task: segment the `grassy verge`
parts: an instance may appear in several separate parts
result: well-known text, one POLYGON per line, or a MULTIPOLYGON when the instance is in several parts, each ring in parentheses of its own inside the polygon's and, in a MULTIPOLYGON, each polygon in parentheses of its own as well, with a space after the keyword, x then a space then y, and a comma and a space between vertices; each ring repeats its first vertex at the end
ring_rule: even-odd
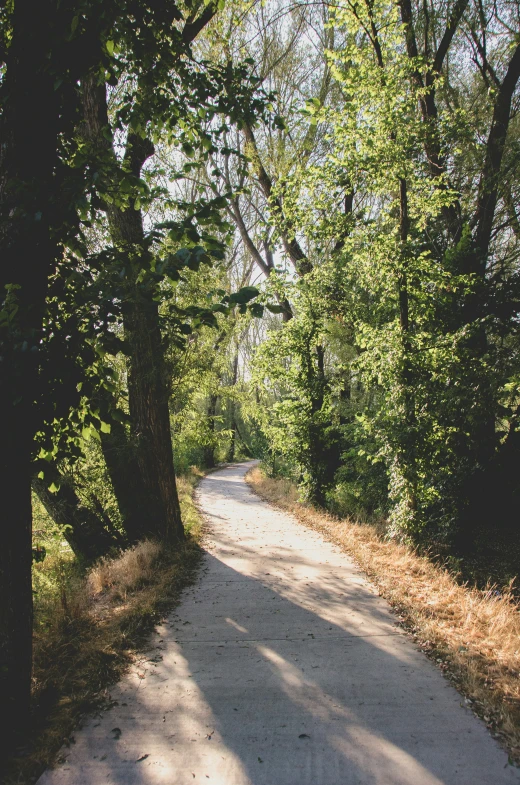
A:
POLYGON ((178 478, 178 489, 183 518, 188 537, 182 549, 174 554, 168 553, 156 542, 145 541, 113 558, 104 558, 86 573, 79 572, 70 553, 51 553, 37 568, 37 584, 40 590, 36 596, 35 616, 32 726, 27 728, 27 742, 8 763, 4 785, 35 782, 43 769, 53 763, 61 746, 70 743, 71 733, 85 713, 107 705, 110 685, 118 681, 130 665, 137 651, 143 648, 153 627, 177 602, 183 588, 193 580, 199 563, 202 522, 194 501, 194 489, 202 474, 195 470, 188 475, 178 478))
POLYGON ((287 480, 267 478, 256 466, 245 476, 251 487, 263 498, 289 511, 304 524, 321 532, 351 555, 394 608, 400 622, 418 644, 440 667, 464 695, 467 703, 508 750, 511 762, 520 763, 520 614, 513 595, 507 587, 500 591, 493 587, 483 591, 460 584, 447 570, 416 553, 409 547, 387 539, 378 527, 336 518, 313 508, 298 504, 296 487, 287 480))

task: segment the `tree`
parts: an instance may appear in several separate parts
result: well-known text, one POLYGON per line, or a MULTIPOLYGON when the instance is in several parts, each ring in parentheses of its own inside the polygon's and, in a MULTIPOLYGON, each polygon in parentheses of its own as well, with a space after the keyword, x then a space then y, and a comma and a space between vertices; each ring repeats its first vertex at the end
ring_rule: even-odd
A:
POLYGON ((1 88, 0 219, 2 309, 0 318, 2 367, 0 373, 0 410, 2 438, 0 468, 4 526, 2 554, 0 558, 0 588, 3 599, 0 620, 0 700, 7 717, 6 728, 20 728, 28 709, 30 693, 32 618, 31 556, 31 465, 32 439, 38 427, 32 399, 37 382, 38 352, 48 279, 58 252, 62 222, 52 218, 58 202, 57 180, 61 179, 59 155, 59 134, 71 120, 69 111, 63 119, 60 113, 67 90, 54 88, 64 68, 70 67, 72 80, 84 64, 85 53, 78 52, 64 64, 57 61, 57 47, 64 42, 64 30, 72 21, 71 8, 63 7, 60 13, 55 2, 47 0, 34 9, 24 2, 16 2, 9 12, 4 5, 2 35, 4 70, 1 88))
POLYGON ((78 83, 86 84, 92 73, 97 73, 100 83, 117 80, 113 56, 116 44, 125 50, 125 63, 131 72, 152 74, 165 53, 178 54, 216 11, 212 4, 183 15, 173 4, 58 3, 52 0, 39 4, 36 12, 21 0, 2 9, 2 53, 4 64, 1 89, 0 226, 2 257, 0 288, 2 294, 0 399, 3 437, 0 462, 6 526, 0 566, 2 596, 0 698, 9 718, 8 727, 13 731, 20 728, 28 710, 31 662, 31 521, 30 494, 34 435, 44 426, 36 404, 38 385, 39 355, 49 280, 66 244, 75 246, 88 216, 84 216, 86 200, 95 190, 96 171, 90 170, 77 139, 81 101, 78 83), (183 19, 181 30, 175 23, 183 19))
POLYGON ((514 388, 517 371, 515 304, 517 281, 517 248, 506 189, 502 197, 499 178, 507 152, 511 107, 518 79, 517 43, 507 21, 487 15, 460 2, 449 8, 368 3, 336 9, 335 25, 344 31, 344 44, 331 54, 331 68, 342 98, 326 107, 309 101, 306 116, 329 131, 330 147, 315 164, 295 170, 284 182, 285 203, 292 191, 292 225, 302 226, 322 255, 314 279, 315 291, 328 291, 330 316, 351 324, 358 358, 352 366, 372 394, 370 407, 358 421, 361 454, 371 440, 372 460, 385 462, 389 473, 394 532, 424 541, 433 536, 450 542, 463 521, 469 521, 483 500, 477 489, 490 483, 508 437, 516 430, 515 409, 504 391, 514 388), (462 90, 481 91, 480 79, 495 82, 487 93, 486 124, 472 116, 462 90), (467 58, 456 86, 450 66, 452 58, 467 58), (490 48, 487 44, 499 31, 510 43, 490 48), (425 42, 423 51, 418 50, 416 29, 425 42), (495 212, 502 198, 504 206, 500 219, 495 212), (488 139, 482 147, 478 141, 481 133, 488 139), (471 56, 478 67, 470 73, 471 56))
POLYGON ((113 525, 98 503, 97 513, 82 504, 71 482, 63 478, 58 489, 51 492, 48 487, 48 483, 36 476, 32 482, 32 486, 44 507, 55 523, 63 530, 64 536, 76 556, 83 562, 90 563, 109 553, 111 549, 121 548, 125 543, 125 539, 113 525))

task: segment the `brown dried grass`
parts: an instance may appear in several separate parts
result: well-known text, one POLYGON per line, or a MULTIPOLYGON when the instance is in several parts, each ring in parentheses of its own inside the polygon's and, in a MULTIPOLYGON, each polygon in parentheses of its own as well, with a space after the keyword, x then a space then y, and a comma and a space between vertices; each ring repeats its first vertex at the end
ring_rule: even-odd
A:
POLYGON ((32 726, 27 728, 27 742, 6 765, 3 785, 23 785, 34 782, 46 767, 52 765, 61 746, 74 740, 71 734, 83 715, 95 709, 104 710, 110 707, 110 686, 120 679, 138 652, 145 648, 151 630, 177 602, 183 588, 193 580, 199 563, 201 551, 199 544, 204 524, 194 502, 194 488, 203 473, 194 469, 189 475, 178 479, 178 489, 183 520, 189 536, 182 548, 175 554, 165 552, 159 543, 144 541, 112 558, 103 558, 84 575, 72 572, 58 592, 50 592, 45 609, 45 624, 36 625, 34 637, 33 698, 32 726))
POLYGON ((255 466, 245 478, 260 496, 289 511, 304 524, 321 532, 351 555, 394 608, 402 625, 414 638, 418 644, 440 667, 466 697, 466 701, 485 722, 491 731, 506 747, 513 761, 520 764, 520 612, 509 586, 501 589, 491 586, 485 592, 459 583, 450 572, 404 544, 385 538, 380 528, 335 517, 298 503, 296 487, 287 480, 269 479, 255 466))
POLYGON ((148 583, 154 579, 154 567, 162 551, 161 545, 157 542, 152 540, 145 540, 126 550, 117 558, 104 557, 92 568, 87 577, 87 590, 93 598, 104 592, 109 592, 115 597, 125 598, 128 592, 148 583))

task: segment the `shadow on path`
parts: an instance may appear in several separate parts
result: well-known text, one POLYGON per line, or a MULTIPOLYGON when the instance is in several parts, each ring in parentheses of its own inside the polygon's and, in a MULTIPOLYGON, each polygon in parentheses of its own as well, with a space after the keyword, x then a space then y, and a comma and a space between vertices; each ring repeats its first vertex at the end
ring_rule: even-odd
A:
POLYGON ((187 785, 197 781, 229 785, 498 785, 520 781, 482 723, 460 705, 461 697, 397 628, 387 606, 343 552, 253 495, 242 479, 248 465, 230 467, 208 476, 201 485, 200 501, 212 527, 200 580, 186 592, 179 609, 159 629, 148 658, 112 692, 117 705, 108 713, 87 723, 64 765, 40 779, 41 785, 112 783, 119 785, 187 785))

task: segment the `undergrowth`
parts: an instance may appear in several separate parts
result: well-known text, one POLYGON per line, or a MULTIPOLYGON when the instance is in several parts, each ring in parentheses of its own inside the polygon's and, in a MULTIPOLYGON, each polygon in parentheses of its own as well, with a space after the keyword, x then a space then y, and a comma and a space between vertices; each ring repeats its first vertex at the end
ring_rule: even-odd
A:
POLYGON ((88 570, 83 570, 61 538, 51 531, 45 538, 43 528, 35 527, 39 543, 45 544, 46 558, 34 566, 35 603, 32 725, 27 728, 27 741, 21 745, 7 765, 4 785, 20 785, 35 782, 43 769, 53 763, 60 748, 71 743, 71 733, 84 714, 107 705, 110 686, 119 680, 131 663, 135 655, 145 644, 152 629, 177 602, 183 588, 192 581, 199 561, 202 521, 194 501, 194 488, 203 474, 193 467, 190 473, 178 478, 177 483, 183 521, 188 536, 184 545, 176 553, 168 552, 157 542, 145 541, 113 557, 105 557, 88 570))
POLYGON ((447 569, 407 546, 385 536, 384 528, 338 518, 309 506, 299 504, 297 488, 287 479, 270 479, 256 466, 246 476, 247 481, 260 496, 289 511, 304 524, 321 532, 351 555, 394 608, 400 623, 413 637, 421 649, 433 659, 464 695, 467 703, 509 751, 511 761, 520 764, 520 612, 510 584, 504 587, 488 586, 484 591, 461 583, 447 569))

